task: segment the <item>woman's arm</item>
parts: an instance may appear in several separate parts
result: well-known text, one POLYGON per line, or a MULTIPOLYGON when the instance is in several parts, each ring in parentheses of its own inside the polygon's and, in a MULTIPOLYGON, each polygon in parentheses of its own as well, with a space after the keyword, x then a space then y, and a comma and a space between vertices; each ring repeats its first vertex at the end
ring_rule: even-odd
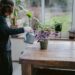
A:
POLYGON ((0 32, 1 30, 2 34, 7 35, 12 35, 17 34, 24 33, 24 28, 14 28, 16 29, 11 28, 8 26, 6 21, 5 18, 4 18, 0 16, 0 32))
POLYGON ((15 29, 8 27, 6 23, 2 23, 4 24, 0 24, 0 30, 3 35, 13 35, 17 34, 24 33, 24 28, 15 28, 15 29))
POLYGON ((14 29, 12 28, 6 27, 6 29, 5 29, 7 33, 7 34, 12 35, 17 34, 24 33, 24 28, 18 28, 14 29))

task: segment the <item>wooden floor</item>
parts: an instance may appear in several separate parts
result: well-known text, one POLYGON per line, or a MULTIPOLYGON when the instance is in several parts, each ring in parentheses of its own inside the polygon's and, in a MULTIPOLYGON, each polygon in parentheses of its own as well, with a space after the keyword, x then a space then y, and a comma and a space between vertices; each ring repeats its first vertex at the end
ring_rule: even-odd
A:
POLYGON ((19 63, 13 62, 13 75, 21 75, 21 65, 19 63))

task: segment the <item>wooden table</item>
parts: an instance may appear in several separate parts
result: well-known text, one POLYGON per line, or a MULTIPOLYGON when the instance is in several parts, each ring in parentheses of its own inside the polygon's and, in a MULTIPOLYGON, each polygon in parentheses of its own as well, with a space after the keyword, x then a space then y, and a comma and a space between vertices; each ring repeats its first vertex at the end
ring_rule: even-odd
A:
POLYGON ((23 55, 22 53, 20 57, 20 61, 22 68, 22 75, 32 75, 32 67, 35 65, 37 65, 45 67, 54 68, 64 69, 67 70, 65 69, 70 70, 75 70, 75 42, 73 41, 49 41, 48 45, 48 49, 46 50, 40 50, 40 48, 39 43, 37 43, 35 42, 34 44, 27 47, 26 46, 23 55))

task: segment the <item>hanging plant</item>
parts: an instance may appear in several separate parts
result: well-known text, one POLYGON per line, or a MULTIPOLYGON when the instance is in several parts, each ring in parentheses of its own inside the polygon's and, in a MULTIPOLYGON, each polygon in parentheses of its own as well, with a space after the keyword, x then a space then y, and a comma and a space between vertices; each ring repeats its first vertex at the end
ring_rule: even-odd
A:
POLYGON ((32 17, 32 13, 29 11, 27 11, 26 15, 29 19, 29 27, 30 25, 30 20, 32 17))
POLYGON ((28 18, 31 18, 32 16, 32 12, 28 11, 26 14, 28 18))
POLYGON ((17 0, 15 1, 17 6, 18 5, 21 3, 21 0, 17 0))

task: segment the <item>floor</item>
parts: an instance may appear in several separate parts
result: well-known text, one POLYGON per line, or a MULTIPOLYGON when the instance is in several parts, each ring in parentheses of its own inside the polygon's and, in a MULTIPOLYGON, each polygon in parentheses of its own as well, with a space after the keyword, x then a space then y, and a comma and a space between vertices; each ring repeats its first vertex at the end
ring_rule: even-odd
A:
POLYGON ((21 65, 17 63, 13 63, 13 75, 21 75, 21 65))

